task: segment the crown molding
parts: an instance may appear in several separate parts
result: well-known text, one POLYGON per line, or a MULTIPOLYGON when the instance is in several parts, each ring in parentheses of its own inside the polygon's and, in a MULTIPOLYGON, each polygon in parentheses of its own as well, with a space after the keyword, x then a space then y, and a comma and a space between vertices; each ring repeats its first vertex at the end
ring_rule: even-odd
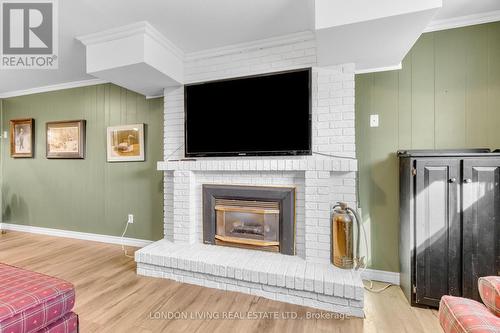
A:
POLYGON ((58 84, 44 86, 38 87, 22 90, 0 93, 0 98, 6 98, 15 97, 34 94, 47 92, 68 89, 89 86, 107 83, 109 82, 99 79, 88 79, 90 80, 75 81, 58 84))
POLYGON ((402 63, 397 64, 392 66, 379 67, 375 68, 370 68, 358 70, 355 70, 355 74, 362 74, 380 72, 387 71, 398 70, 402 69, 402 63))
POLYGON ((263 39, 248 42, 240 43, 222 47, 209 49, 185 54, 185 60, 189 61, 233 54, 240 53, 257 49, 273 47, 304 41, 309 41, 315 39, 315 34, 311 31, 305 31, 301 32, 263 39))
POLYGON ((143 21, 144 22, 138 22, 131 24, 98 32, 89 34, 81 36, 75 38, 85 45, 90 45, 127 37, 143 33, 145 33, 147 22, 143 21))
POLYGON ((160 95, 148 95, 144 97, 147 99, 151 99, 162 98, 165 96, 162 94, 160 95))
POLYGON ((497 11, 493 11, 475 14, 446 19, 433 21, 424 29, 424 33, 429 32, 444 30, 462 27, 493 22, 500 21, 500 10, 495 10, 497 11))
POLYGON ((145 21, 135 23, 90 34, 78 37, 75 38, 86 46, 96 44, 102 43, 125 38, 137 35, 146 35, 150 37, 177 56, 178 58, 183 59, 184 57, 184 52, 168 39, 148 22, 145 21))

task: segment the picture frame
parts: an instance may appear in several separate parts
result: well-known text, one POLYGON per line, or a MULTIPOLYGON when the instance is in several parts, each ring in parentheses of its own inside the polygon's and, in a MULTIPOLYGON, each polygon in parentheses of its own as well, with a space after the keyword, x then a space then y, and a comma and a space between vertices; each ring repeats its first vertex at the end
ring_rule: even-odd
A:
POLYGON ((70 121, 62 121, 46 122, 46 158, 51 159, 85 159, 86 120, 72 120, 70 121))
POLYGON ((128 125, 111 126, 107 128, 107 162, 113 162, 145 161, 145 124, 130 124, 128 125))
POLYGON ((10 156, 13 158, 33 158, 34 154, 34 118, 25 118, 23 119, 16 119, 10 120, 9 124, 10 130, 10 156))

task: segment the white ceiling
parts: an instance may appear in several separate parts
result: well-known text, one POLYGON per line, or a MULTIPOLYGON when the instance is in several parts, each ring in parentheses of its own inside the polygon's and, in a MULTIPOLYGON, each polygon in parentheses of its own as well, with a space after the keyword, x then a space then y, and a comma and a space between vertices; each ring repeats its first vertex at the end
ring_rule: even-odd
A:
MULTIPOLYGON (((75 37, 140 21, 148 21, 169 39, 185 52, 196 51, 314 29, 314 15, 313 0, 140 0, 73 0, 59 2, 59 27, 60 32, 59 43, 59 70, 0 70, 0 94, 25 89, 93 78, 85 73, 85 48, 75 37)), ((444 6, 434 19, 445 19, 487 11, 500 10, 500 0, 443 0, 444 6)))
POLYGON ((434 18, 434 21, 459 17, 499 10, 500 10, 500 0, 443 0, 443 6, 438 12, 434 18))
POLYGON ((196 51, 307 30, 311 28, 313 15, 312 8, 308 6, 309 1, 299 0, 165 0, 74 0, 60 2, 63 7, 61 13, 72 19, 62 23, 61 30, 67 25, 73 25, 82 35, 132 23, 138 21, 148 21, 171 41, 185 52, 196 51))

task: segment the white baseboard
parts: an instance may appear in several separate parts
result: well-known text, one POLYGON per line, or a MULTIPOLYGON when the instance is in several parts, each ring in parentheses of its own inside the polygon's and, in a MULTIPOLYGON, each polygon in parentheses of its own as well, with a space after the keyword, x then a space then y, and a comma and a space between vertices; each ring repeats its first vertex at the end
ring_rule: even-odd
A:
MULTIPOLYGON (((40 227, 23 225, 4 223, 0 223, 0 229, 23 232, 46 235, 60 237, 79 239, 121 245, 122 241, 121 237, 89 233, 80 232, 40 227)), ((152 241, 125 237, 123 240, 123 244, 127 246, 140 247, 144 247, 154 242, 152 241)))
POLYGON ((366 269, 361 273, 362 279, 378 281, 389 283, 396 285, 400 285, 400 273, 396 272, 392 272, 379 270, 370 269, 366 269))

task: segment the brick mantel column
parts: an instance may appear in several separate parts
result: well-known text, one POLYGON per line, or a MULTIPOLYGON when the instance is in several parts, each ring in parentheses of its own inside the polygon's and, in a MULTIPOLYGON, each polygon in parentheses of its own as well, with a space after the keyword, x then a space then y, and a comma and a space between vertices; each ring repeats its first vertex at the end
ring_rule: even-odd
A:
POLYGON ((173 185, 174 189, 173 194, 173 219, 174 223, 173 234, 173 241, 179 243, 187 243, 192 244, 196 242, 196 233, 195 204, 194 185, 195 187, 195 174, 191 171, 174 171, 174 176, 173 185))
POLYGON ((306 247, 305 251, 306 261, 321 263, 326 263, 330 262, 330 171, 305 171, 305 235, 306 247))

